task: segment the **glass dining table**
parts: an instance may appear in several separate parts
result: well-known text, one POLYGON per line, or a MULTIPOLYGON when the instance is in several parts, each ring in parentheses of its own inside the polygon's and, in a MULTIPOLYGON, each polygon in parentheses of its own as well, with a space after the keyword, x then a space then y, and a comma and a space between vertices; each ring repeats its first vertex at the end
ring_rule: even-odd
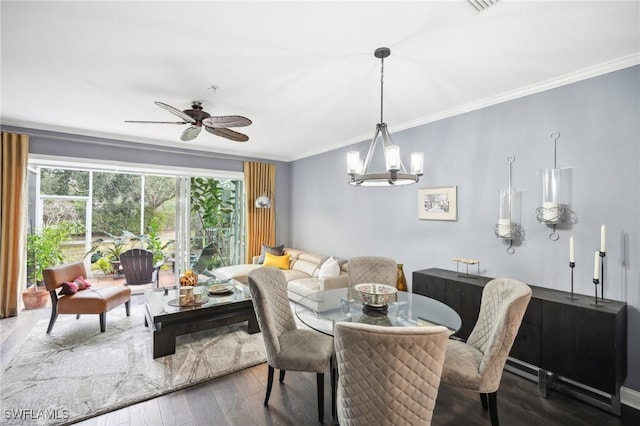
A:
POLYGON ((424 326, 441 325, 447 327, 452 334, 461 328, 462 321, 460 315, 453 309, 440 301, 421 295, 401 291, 397 292, 396 300, 389 303, 386 310, 370 309, 364 305, 355 291, 344 288, 315 292, 298 301, 295 309, 296 317, 305 325, 326 335, 333 336, 335 323, 342 321, 365 323, 377 325, 392 326, 424 326))

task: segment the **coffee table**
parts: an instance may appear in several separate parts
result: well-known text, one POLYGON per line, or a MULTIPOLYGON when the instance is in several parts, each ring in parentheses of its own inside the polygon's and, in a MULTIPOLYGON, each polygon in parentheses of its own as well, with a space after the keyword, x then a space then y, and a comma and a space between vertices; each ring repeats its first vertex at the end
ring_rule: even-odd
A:
MULTIPOLYGON (((176 336, 195 332, 240 322, 247 321, 249 335, 260 331, 254 311, 249 288, 245 285, 235 280, 230 280, 227 284, 234 286, 232 291, 224 294, 208 295, 208 300, 197 306, 182 307, 176 306, 179 293, 178 287, 169 289, 156 288, 145 291, 145 325, 151 328, 153 335, 153 359, 175 353, 176 345, 176 336)), ((206 296, 208 284, 204 283, 198 286, 206 296)))

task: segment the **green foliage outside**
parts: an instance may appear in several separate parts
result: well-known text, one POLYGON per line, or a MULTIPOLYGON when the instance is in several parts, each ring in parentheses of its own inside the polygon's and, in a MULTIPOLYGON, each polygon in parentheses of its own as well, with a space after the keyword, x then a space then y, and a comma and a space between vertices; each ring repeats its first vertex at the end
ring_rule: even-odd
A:
POLYGON ((196 214, 200 222, 196 231, 201 234, 204 246, 212 243, 214 254, 209 267, 217 267, 229 263, 230 259, 229 241, 232 235, 233 227, 234 213, 236 206, 236 189, 234 181, 195 177, 191 179, 191 212, 196 214))
MULTIPOLYGON (((112 261, 118 260, 120 254, 130 248, 146 248, 153 252, 157 260, 170 256, 175 242, 161 237, 164 232, 175 230, 176 177, 147 175, 124 173, 48 168, 42 167, 40 177, 41 195, 64 196, 92 196, 92 247, 84 256, 91 255, 92 269, 112 273, 112 261), (93 193, 88 194, 91 186, 93 193), (144 213, 140 210, 144 204, 144 213), (145 221, 141 225, 142 215, 145 221)), ((237 210, 241 208, 236 197, 239 181, 221 180, 210 178, 191 178, 191 198, 192 230, 195 234, 193 248, 202 248, 209 244, 213 244, 214 254, 208 264, 209 268, 231 263, 230 242, 234 237, 233 230, 240 215, 237 210)), ((43 202, 43 222, 50 226, 63 221, 68 224, 67 231, 74 241, 84 240, 85 232, 86 202, 81 200, 49 198, 43 202)))
MULTIPOLYGON (((103 235, 119 235, 125 230, 137 231, 140 227, 142 187, 142 175, 110 172, 93 172, 93 185, 92 228, 103 235)), ((144 182, 145 227, 152 217, 158 217, 160 229, 171 229, 175 226, 172 205, 167 202, 175 199, 175 177, 145 175, 144 182)), ((43 168, 41 175, 41 194, 52 195, 88 196, 90 172, 74 170, 43 168)), ((63 216, 69 220, 72 215, 81 223, 84 219, 84 209, 79 208, 75 213, 68 203, 57 201, 45 207, 45 223, 63 216)), ((74 234, 85 232, 83 228, 75 230, 74 234)), ((74 202, 80 206, 83 202, 74 202)))
POLYGON ((147 233, 142 240, 145 241, 146 249, 154 253, 154 262, 157 262, 166 258, 166 254, 164 252, 174 244, 174 240, 170 240, 163 243, 159 236, 160 224, 160 219, 157 217, 152 217, 147 228, 147 233))
POLYGON ((64 222, 52 227, 46 227, 40 232, 36 232, 28 234, 27 239, 27 268, 28 278, 31 283, 40 283, 43 279, 42 271, 47 268, 63 263, 65 259, 62 248, 62 244, 69 239, 69 227, 64 222))

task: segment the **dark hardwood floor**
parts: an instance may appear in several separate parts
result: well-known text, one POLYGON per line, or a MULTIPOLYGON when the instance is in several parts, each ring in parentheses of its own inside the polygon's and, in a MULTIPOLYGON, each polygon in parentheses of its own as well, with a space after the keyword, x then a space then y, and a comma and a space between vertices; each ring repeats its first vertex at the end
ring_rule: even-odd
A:
MULTIPOLYGON (((143 402, 78 423, 85 426, 129 425, 136 426, 213 425, 317 425, 316 382, 315 373, 291 372, 287 373, 284 384, 275 381, 268 409, 262 405, 267 374, 267 364, 261 364, 206 383, 143 402)), ((537 384, 505 371, 498 395, 498 409, 502 425, 561 425, 565 426, 604 425, 640 425, 640 412, 624 405, 622 417, 615 416, 558 392, 551 391, 547 400, 537 396, 537 384)), ((432 423, 434 425, 490 425, 488 413, 482 410, 478 394, 448 387, 443 385, 440 389, 432 423)), ((0 364, 4 368, 36 322, 41 319, 48 319, 50 309, 43 309, 34 311, 26 311, 17 317, 0 320, 0 364)), ((330 385, 327 371, 325 383, 325 424, 331 424, 330 385)), ((132 300, 134 304, 141 303, 142 297, 134 296, 132 300)), ((11 385, 3 382, 2 387, 11 385)))

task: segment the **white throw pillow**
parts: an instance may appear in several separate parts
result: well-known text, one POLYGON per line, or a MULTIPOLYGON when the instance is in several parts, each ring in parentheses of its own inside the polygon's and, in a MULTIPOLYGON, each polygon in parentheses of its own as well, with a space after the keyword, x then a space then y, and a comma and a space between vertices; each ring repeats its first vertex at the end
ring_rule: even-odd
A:
POLYGON ((324 262, 321 266, 318 275, 319 279, 324 279, 330 277, 336 277, 340 275, 340 268, 337 260, 331 256, 331 257, 324 262))

